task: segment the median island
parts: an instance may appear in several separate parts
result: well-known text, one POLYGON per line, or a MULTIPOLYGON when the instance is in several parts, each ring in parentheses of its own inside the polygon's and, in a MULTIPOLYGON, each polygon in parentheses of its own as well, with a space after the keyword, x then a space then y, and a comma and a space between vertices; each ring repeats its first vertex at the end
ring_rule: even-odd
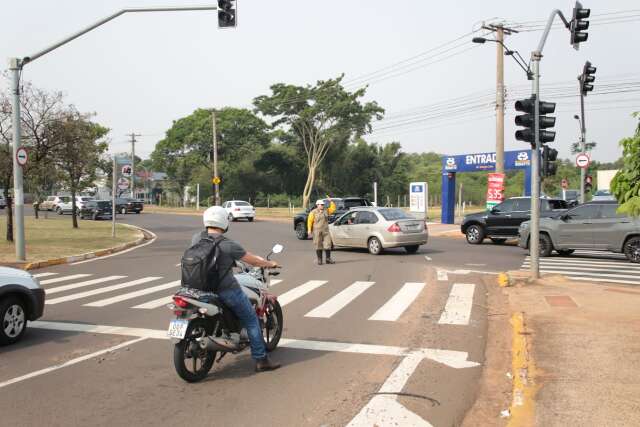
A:
MULTIPOLYGON (((140 230, 121 224, 116 224, 116 238, 111 237, 112 225, 110 221, 79 221, 79 228, 73 229, 70 217, 53 217, 36 219, 28 216, 25 219, 25 232, 27 263, 39 262, 90 253, 108 249, 137 241, 145 236, 140 230)), ((15 264, 15 245, 4 238, 6 230, 6 216, 1 216, 0 221, 0 230, 2 230, 3 238, 0 242, 0 264, 15 264)))

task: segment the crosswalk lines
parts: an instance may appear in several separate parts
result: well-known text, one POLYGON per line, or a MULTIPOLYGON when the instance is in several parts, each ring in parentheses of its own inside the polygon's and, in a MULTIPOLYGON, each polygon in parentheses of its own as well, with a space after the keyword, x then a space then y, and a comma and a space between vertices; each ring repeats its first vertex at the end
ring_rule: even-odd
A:
POLYGON ((327 318, 331 317, 372 286, 374 282, 357 281, 321 305, 312 310, 305 315, 305 317, 316 317, 327 318))
MULTIPOLYGON (((45 288, 47 294, 46 305, 55 305, 82 300, 79 304, 83 307, 98 309, 135 300, 135 303, 129 303, 129 308, 139 310, 151 310, 163 307, 171 302, 173 294, 167 295, 167 291, 175 291, 180 285, 180 280, 161 282, 165 278, 155 276, 135 278, 121 275, 94 277, 90 274, 60 275, 56 273, 39 273, 43 277, 49 277, 54 286, 45 288), (144 301, 144 296, 149 296, 150 300, 144 301), (102 299, 91 298, 104 295, 102 299)), ((396 286, 392 284, 380 284, 370 281, 356 281, 352 283, 342 284, 331 282, 331 295, 327 296, 303 316, 308 318, 329 319, 354 306, 372 305, 371 311, 363 316, 363 320, 386 322, 397 322, 415 302, 427 286, 425 282, 405 282, 396 286), (375 297, 365 299, 360 297, 375 286, 375 297)), ((442 312, 439 323, 443 325, 458 325, 467 324, 471 313, 474 285, 454 284, 450 290, 451 294, 442 312)), ((316 298, 327 293, 312 295, 321 287, 328 287, 329 280, 310 280, 279 292, 280 287, 275 288, 276 294, 280 293, 278 300, 283 307, 305 298, 316 298)), ((272 286, 283 282, 279 279, 270 281, 272 286)))
POLYGON ((43 272, 45 273, 34 274, 33 276, 37 278, 48 277, 54 275, 58 274, 57 273, 49 272, 43 272))
POLYGON ((74 280, 77 279, 91 276, 91 274, 76 274, 68 276, 67 276, 50 279, 48 279, 41 281, 40 282, 41 285, 47 285, 57 283, 64 281, 74 280))
MULTIPOLYGON (((574 280, 583 281, 605 282, 636 285, 640 285, 640 265, 630 263, 623 254, 593 251, 577 251, 569 257, 548 257, 540 259, 540 271, 544 273, 563 274, 574 280)), ((526 257, 521 266, 521 269, 530 269, 530 258, 526 257)))

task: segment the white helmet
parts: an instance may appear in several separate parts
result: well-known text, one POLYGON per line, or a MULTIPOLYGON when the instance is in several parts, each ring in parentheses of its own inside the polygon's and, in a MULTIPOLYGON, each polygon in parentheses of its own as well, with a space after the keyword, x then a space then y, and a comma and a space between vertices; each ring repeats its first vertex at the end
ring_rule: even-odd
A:
POLYGON ((323 205, 324 207, 324 200, 322 199, 318 199, 315 204, 317 205, 315 206, 319 205, 323 205))
POLYGON ((205 210, 203 214, 203 222, 205 227, 213 227, 221 229, 226 232, 229 226, 228 214, 225 209, 220 206, 212 206, 205 210))

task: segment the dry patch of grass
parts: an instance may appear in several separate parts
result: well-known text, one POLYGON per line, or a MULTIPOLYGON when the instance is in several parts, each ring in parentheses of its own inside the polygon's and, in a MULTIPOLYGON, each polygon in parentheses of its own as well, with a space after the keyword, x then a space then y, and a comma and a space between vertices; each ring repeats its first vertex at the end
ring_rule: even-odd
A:
MULTIPOLYGON (((116 226, 116 238, 111 238, 111 221, 79 221, 79 229, 73 229, 70 216, 42 218, 37 220, 33 217, 26 216, 25 221, 25 232, 27 261, 31 262, 82 254, 112 247, 139 239, 143 236, 140 231, 118 224, 116 226)), ((15 262, 15 247, 13 243, 7 242, 5 238, 6 226, 6 216, 1 216, 0 221, 0 230, 2 238, 0 242, 0 262, 15 262)))

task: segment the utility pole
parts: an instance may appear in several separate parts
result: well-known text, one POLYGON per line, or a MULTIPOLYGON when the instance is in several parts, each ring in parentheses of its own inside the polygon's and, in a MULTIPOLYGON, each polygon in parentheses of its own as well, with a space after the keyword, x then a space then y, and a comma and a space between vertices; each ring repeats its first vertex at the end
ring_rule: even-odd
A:
POLYGON ((131 192, 132 198, 135 198, 135 145, 137 136, 141 136, 140 134, 136 134, 133 132, 127 135, 132 139, 130 139, 131 145, 131 192))
POLYGON ((116 188, 117 174, 117 165, 116 156, 114 153, 113 158, 112 183, 112 238, 116 238, 116 192, 117 186, 116 188))
POLYGON ((219 185, 218 166, 217 140, 216 118, 215 111, 212 111, 212 124, 213 146, 213 179, 214 201, 214 205, 220 205, 219 185))
MULTIPOLYGON (((586 153, 586 129, 585 120, 584 99, 584 95, 582 89, 582 81, 579 77, 580 85, 580 94, 581 118, 580 122, 581 126, 581 134, 580 149, 581 153, 586 153)), ((585 203, 586 199, 585 194, 585 186, 586 168, 580 168, 580 202, 581 204, 585 203)))

